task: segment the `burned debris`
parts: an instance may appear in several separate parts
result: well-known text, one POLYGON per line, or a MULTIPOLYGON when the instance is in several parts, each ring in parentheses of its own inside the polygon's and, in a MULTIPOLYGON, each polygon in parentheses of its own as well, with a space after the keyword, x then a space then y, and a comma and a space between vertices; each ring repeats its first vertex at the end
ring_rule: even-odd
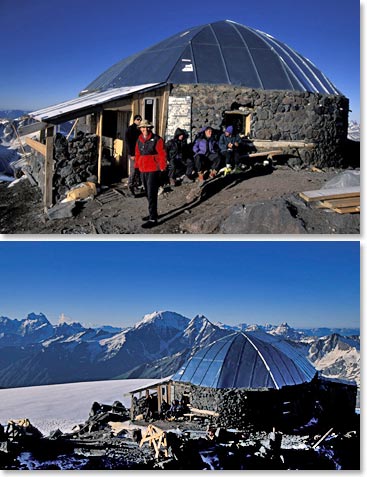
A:
POLYGON ((0 427, 0 468, 7 470, 21 469, 26 470, 74 469, 89 470, 108 469, 112 470, 125 469, 215 470, 251 470, 255 469, 274 470, 316 469, 320 470, 359 469, 359 420, 357 415, 347 426, 340 427, 335 415, 335 427, 324 432, 314 423, 294 429, 292 433, 273 428, 268 431, 250 426, 240 429, 214 426, 210 415, 192 419, 182 416, 173 420, 154 420, 154 424, 143 421, 128 421, 128 411, 119 402, 109 405, 94 402, 88 420, 84 423, 76 426, 69 434, 56 429, 46 438, 26 419, 10 422, 6 428, 0 427))

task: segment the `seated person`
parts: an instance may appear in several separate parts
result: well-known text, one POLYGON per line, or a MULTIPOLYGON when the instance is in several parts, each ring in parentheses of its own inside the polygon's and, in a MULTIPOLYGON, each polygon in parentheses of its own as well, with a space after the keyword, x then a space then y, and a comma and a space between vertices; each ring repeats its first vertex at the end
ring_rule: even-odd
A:
POLYGON ((233 135, 233 126, 228 126, 220 137, 219 140, 219 146, 220 152, 225 161, 226 166, 229 170, 239 166, 239 153, 238 149, 239 145, 239 137, 233 135))
POLYGON ((200 183, 204 180, 204 176, 208 169, 210 169, 210 178, 215 177, 221 166, 221 157, 219 153, 219 147, 217 141, 212 137, 213 133, 213 129, 209 126, 203 130, 203 136, 199 136, 194 142, 193 147, 195 166, 198 173, 200 183))
POLYGON ((169 410, 170 410, 170 406, 168 404, 165 400, 163 400, 160 409, 160 416, 159 414, 160 419, 165 419, 168 417, 170 417, 169 410))
POLYGON ((177 180, 184 180, 185 176, 190 180, 193 180, 195 175, 194 166, 191 147, 187 143, 188 134, 184 129, 177 128, 174 135, 174 138, 170 140, 166 143, 166 148, 169 164, 168 169, 168 173, 170 185, 177 185, 177 180))
POLYGON ((170 409, 170 416, 175 419, 182 416, 183 414, 183 409, 180 403, 176 398, 172 403, 170 409))

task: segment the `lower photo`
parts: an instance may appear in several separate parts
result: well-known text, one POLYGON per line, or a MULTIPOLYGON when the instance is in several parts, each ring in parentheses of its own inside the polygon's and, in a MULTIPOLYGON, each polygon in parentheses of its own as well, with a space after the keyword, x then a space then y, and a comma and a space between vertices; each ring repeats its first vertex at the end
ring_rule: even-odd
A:
POLYGON ((0 470, 360 470, 360 241, 128 241, 1 241, 0 250, 2 266, 0 312, 0 470))

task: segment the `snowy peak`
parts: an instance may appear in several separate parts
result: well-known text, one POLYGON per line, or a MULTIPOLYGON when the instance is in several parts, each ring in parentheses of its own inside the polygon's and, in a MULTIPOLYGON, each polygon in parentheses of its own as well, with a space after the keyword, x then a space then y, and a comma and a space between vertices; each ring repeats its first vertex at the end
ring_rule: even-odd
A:
POLYGON ((356 381, 359 385, 360 377, 360 343, 358 337, 352 338, 347 338, 337 334, 334 334, 318 339, 310 345, 308 356, 309 359, 319 371, 326 376, 339 378, 356 381))
POLYGON ((211 322, 203 315, 197 315, 190 321, 186 328, 184 332, 184 337, 190 340, 190 344, 197 340, 198 336, 200 336, 204 333, 207 328, 212 328, 213 326, 211 322))
POLYGON ((303 333, 299 332, 296 331, 292 328, 285 322, 280 325, 274 329, 269 331, 269 334, 281 336, 284 338, 289 339, 296 340, 300 339, 303 335, 303 333))
POLYGON ((41 328, 47 327, 48 326, 52 327, 52 326, 44 314, 40 313, 40 314, 31 313, 29 314, 28 314, 26 319, 22 320, 20 328, 20 333, 24 336, 28 334, 30 334, 41 328))
POLYGON ((25 321, 36 322, 34 323, 45 324, 50 324, 50 323, 46 316, 42 313, 37 314, 35 313, 29 313, 26 318, 25 321))
POLYGON ((71 335, 80 333, 86 330, 80 323, 74 322, 75 323, 60 322, 55 328, 55 332, 56 336, 71 336, 71 335))
POLYGON ((184 330, 187 326, 190 320, 187 318, 177 313, 169 311, 156 311, 152 313, 145 315, 142 320, 137 323, 134 328, 139 328, 143 326, 152 325, 156 326, 160 328, 173 328, 179 330, 184 330))

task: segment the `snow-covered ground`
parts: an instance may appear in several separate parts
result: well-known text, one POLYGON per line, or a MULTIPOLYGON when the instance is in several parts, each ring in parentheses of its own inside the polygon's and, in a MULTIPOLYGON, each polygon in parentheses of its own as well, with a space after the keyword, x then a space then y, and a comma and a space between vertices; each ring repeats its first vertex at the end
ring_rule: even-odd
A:
POLYGON ((86 422, 89 412, 94 401, 106 404, 111 404, 118 399, 126 407, 130 408, 130 397, 129 392, 140 387, 158 380, 146 379, 130 379, 128 380, 116 380, 62 384, 43 386, 4 389, 0 389, 0 423, 5 426, 8 420, 26 418, 45 435, 58 428, 64 432, 69 432, 76 424, 86 422))

